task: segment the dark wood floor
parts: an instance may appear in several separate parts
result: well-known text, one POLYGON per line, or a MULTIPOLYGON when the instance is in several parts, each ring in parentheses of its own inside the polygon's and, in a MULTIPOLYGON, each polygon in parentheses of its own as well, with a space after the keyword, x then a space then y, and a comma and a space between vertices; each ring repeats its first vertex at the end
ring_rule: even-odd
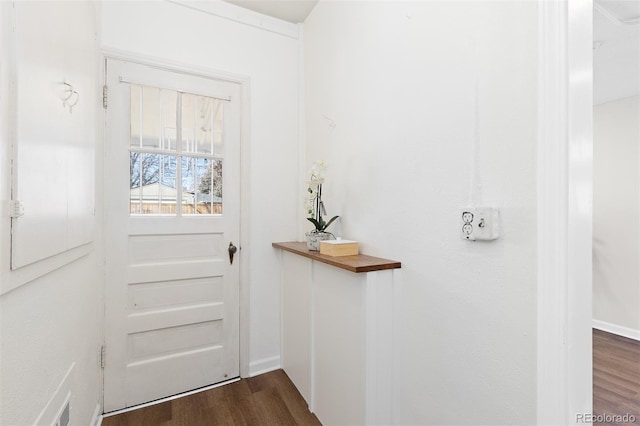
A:
MULTIPOLYGON (((206 391, 126 413, 104 418, 102 426, 155 426, 256 425, 320 425, 319 421, 308 409, 306 403, 282 369, 206 391)), ((605 421, 594 421, 594 425, 640 425, 640 342, 597 330, 593 330, 593 415, 606 415, 605 421), (633 422, 616 422, 613 416, 631 416, 635 418, 633 422)))
POLYGON ((286 374, 282 369, 202 392, 121 414, 103 418, 102 426, 188 426, 223 425, 320 425, 318 419, 309 411, 306 403, 286 374))
POLYGON ((624 420, 616 422, 612 417, 602 422, 594 421, 594 425, 640 425, 640 342, 598 330, 593 329, 593 415, 621 416, 628 415, 628 420, 635 416, 635 421, 631 422, 624 420))

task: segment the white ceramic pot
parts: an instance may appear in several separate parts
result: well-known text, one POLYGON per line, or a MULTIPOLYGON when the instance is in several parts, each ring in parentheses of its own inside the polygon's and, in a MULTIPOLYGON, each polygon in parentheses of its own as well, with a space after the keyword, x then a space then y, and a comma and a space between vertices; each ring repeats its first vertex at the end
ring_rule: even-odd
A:
POLYGON ((330 240, 334 238, 331 233, 325 232, 310 231, 305 234, 307 243, 308 250, 313 251, 320 251, 320 241, 326 240, 330 240))

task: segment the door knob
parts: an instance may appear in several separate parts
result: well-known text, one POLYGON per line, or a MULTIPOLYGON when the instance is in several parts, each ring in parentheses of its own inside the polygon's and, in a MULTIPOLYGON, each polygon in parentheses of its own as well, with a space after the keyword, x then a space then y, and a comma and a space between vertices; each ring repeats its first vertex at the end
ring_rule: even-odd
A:
POLYGON ((233 261, 234 255, 237 251, 237 247, 231 242, 230 241, 228 249, 230 264, 233 264, 233 261))

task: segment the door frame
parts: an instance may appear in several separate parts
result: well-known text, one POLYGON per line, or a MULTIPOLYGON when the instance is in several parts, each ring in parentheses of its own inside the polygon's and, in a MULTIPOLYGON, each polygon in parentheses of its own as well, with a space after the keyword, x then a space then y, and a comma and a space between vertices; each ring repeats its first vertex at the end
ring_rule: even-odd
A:
POLYGON ((592 212, 593 164, 592 155, 592 93, 593 89, 592 30, 593 0, 538 0, 539 31, 538 146, 538 231, 537 364, 537 425, 586 423, 578 420, 578 414, 592 414, 592 212))
MULTIPOLYGON (((240 195, 240 243, 238 247, 242 258, 239 269, 239 371, 242 378, 249 377, 249 353, 250 285, 250 226, 248 205, 250 198, 249 164, 250 144, 250 118, 250 77, 191 65, 117 49, 101 48, 101 68, 100 72, 102 84, 106 84, 106 59, 120 60, 153 67, 163 70, 233 83, 240 85, 240 195)), ((105 180, 104 159, 106 142, 106 110, 100 108, 97 140, 103 145, 96 148, 97 158, 96 170, 98 183, 96 191, 99 202, 96 207, 97 223, 104 224, 104 186, 105 180)), ((106 286, 105 273, 105 247, 104 232, 100 229, 98 241, 98 247, 102 280, 102 305, 103 329, 102 342, 105 342, 106 319, 104 315, 106 286)), ((100 378, 104 389, 104 369, 100 378)))

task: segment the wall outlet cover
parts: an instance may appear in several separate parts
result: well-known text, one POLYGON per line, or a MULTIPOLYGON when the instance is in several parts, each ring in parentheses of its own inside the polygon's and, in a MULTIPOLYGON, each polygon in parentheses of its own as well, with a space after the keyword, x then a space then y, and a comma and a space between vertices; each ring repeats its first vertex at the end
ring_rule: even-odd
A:
POLYGON ((460 215, 460 235, 462 239, 472 241, 481 240, 490 241, 499 238, 499 209, 492 207, 469 207, 461 210, 460 215))

